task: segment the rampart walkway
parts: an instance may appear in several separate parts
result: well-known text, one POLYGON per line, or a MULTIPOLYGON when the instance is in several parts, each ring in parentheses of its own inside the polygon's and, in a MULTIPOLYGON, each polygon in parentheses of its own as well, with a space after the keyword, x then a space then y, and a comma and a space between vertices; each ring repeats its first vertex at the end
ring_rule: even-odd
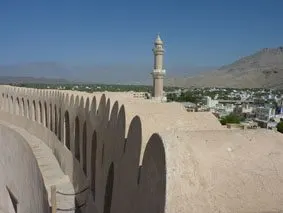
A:
MULTIPOLYGON (((11 124, 4 121, 0 120, 0 124, 2 124, 12 129, 17 132, 23 137, 24 137, 29 144, 31 148, 38 163, 39 168, 43 177, 46 189, 48 193, 49 205, 51 206, 50 199, 51 201, 51 185, 55 185, 58 191, 72 194, 74 193, 74 189, 72 184, 68 176, 64 174, 59 165, 57 160, 49 147, 42 141, 24 129, 11 124)), ((74 196, 66 196, 58 194, 56 196, 57 203, 57 207, 63 209, 69 209, 73 208, 75 204, 74 200, 74 196)), ((59 209, 57 212, 61 212, 59 209)), ((75 212, 73 211, 67 211, 70 212, 75 212)))

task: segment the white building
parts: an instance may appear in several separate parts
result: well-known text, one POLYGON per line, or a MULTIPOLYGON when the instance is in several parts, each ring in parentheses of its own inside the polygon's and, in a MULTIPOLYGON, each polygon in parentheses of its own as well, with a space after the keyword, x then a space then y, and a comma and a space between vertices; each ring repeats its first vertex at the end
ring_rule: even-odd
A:
POLYGON ((215 106, 219 103, 218 100, 213 100, 211 97, 207 96, 205 98, 205 104, 208 108, 212 108, 217 107, 215 106))
POLYGON ((244 113, 249 114, 253 112, 254 108, 248 104, 246 104, 242 106, 242 113, 244 113))
POLYGON ((255 114, 256 120, 263 121, 268 121, 271 119, 269 118, 274 118, 275 116, 275 109, 268 107, 257 107, 254 112, 255 112, 255 114))
POLYGON ((196 111, 196 107, 197 107, 195 103, 187 102, 181 102, 181 103, 185 108, 187 111, 191 112, 195 112, 196 111))
POLYGON ((235 105, 231 104, 225 104, 227 105, 221 104, 217 104, 214 108, 213 112, 217 113, 220 117, 226 116, 232 113, 233 111, 234 113, 235 105))
POLYGON ((134 98, 138 98, 145 99, 149 98, 149 93, 145 92, 131 92, 134 98))
POLYGON ((248 104, 243 104, 240 106, 235 108, 235 112, 241 114, 252 114, 254 110, 254 108, 248 104))

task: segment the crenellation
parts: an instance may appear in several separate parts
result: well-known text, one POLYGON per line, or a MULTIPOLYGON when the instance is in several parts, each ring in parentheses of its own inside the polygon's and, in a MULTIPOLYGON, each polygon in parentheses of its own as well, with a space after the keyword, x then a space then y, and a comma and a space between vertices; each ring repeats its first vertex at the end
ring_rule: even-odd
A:
POLYGON ((115 183, 113 190, 113 204, 112 202, 113 209, 115 209, 119 212, 124 211, 126 212, 131 211, 132 204, 135 200, 137 195, 136 193, 138 189, 138 179, 140 167, 139 160, 140 156, 141 144, 141 130, 142 132, 140 120, 138 116, 133 118, 130 127, 126 140, 124 139, 118 144, 122 147, 122 151, 121 158, 114 162, 117 169, 115 171, 117 175, 114 178, 114 182, 115 183), (123 191, 123 197, 121 197, 121 191, 123 191))
POLYGON ((89 112, 90 110, 90 98, 88 97, 86 97, 85 102, 85 103, 84 107, 85 111, 86 116, 89 112))
POLYGON ((110 120, 111 110, 112 106, 111 108, 111 103, 110 98, 107 98, 106 107, 105 116, 104 120, 105 124, 106 127, 108 122, 110 120))
POLYGON ((103 164, 106 166, 107 170, 111 163, 114 162, 114 152, 116 152, 115 147, 114 145, 113 147, 113 143, 117 142, 117 137, 116 139, 115 132, 117 127, 118 109, 119 109, 118 102, 115 102, 115 103, 111 111, 110 118, 108 122, 107 121, 106 131, 107 133, 105 134, 103 138, 104 142, 104 148, 106 151, 104 157, 103 164), (110 132, 112 133, 110 134, 106 134, 110 132))
POLYGON ((93 96, 89 110, 91 113, 91 114, 96 115, 97 113, 97 105, 98 107, 97 103, 96 98, 97 97, 93 96))
POLYGON ((116 123, 115 131, 113 133, 113 137, 115 142, 113 144, 113 150, 115 150, 112 157, 114 161, 114 162, 118 162, 122 157, 125 149, 125 144, 126 140, 125 135, 126 137, 126 132, 125 128, 126 128, 125 109, 123 105, 119 108, 119 110, 118 115, 116 123))

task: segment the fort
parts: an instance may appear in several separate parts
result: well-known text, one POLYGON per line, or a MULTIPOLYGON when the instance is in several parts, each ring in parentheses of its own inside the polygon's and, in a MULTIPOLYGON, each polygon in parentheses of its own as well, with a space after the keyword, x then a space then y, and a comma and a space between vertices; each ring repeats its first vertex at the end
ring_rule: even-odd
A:
MULTIPOLYGON (((252 130, 228 129, 222 126, 214 115, 209 112, 187 112, 180 103, 162 103, 158 101, 134 98, 126 93, 88 93, 71 91, 45 90, 7 86, 3 85, 0 90, 0 212, 7 213, 47 213, 51 212, 55 189, 55 212, 112 213, 147 213, 230 212, 283 212, 283 138, 280 133, 261 129, 252 130)), ((158 89, 163 85, 157 80, 158 89)), ((155 94, 161 95, 160 90, 155 90, 155 94)))

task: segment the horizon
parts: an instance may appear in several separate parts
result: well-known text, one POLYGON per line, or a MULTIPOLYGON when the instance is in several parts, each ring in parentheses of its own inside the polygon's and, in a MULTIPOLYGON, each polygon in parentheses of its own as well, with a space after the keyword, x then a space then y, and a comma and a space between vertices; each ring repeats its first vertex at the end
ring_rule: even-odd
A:
MULTIPOLYGON (((280 10, 283 6, 283 2, 270 2, 263 0, 258 0, 230 2, 219 0, 213 2, 206 0, 195 2, 180 1, 176 4, 170 1, 150 1, 134 2, 127 0, 116 2, 75 2, 59 1, 39 2, 31 0, 15 4, 11 2, 0 0, 1 5, 0 12, 1 33, 0 38, 0 65, 4 66, 35 63, 56 63, 72 67, 76 66, 91 67, 111 67, 111 73, 116 66, 123 75, 134 75, 140 72, 150 73, 153 63, 153 55, 151 50, 155 38, 158 32, 165 44, 165 68, 170 76, 198 73, 200 69, 211 70, 232 63, 240 58, 251 54, 264 48, 275 48, 283 45, 283 29, 279 27, 283 16, 280 10), (122 67, 128 68, 121 71, 122 67), (144 71, 139 67, 144 67, 144 71)), ((69 70, 65 69, 65 75, 69 75, 69 70)), ((85 78, 89 78, 86 73, 85 78)))

